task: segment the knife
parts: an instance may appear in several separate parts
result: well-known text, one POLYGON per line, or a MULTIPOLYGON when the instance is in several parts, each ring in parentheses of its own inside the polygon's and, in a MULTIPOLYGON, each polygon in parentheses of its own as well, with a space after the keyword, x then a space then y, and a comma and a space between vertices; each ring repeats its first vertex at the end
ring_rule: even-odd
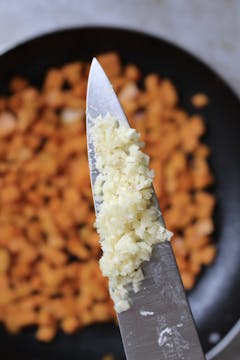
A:
MULTIPOLYGON (((117 314, 125 352, 128 360, 200 360, 205 359, 188 302, 183 287, 171 246, 170 242, 164 242, 155 246, 152 253, 150 261, 144 263, 142 267, 144 278, 139 293, 130 292, 131 306, 129 310, 117 314)), ((92 62, 89 75, 87 93, 86 120, 88 153, 91 181, 92 188, 93 188, 98 172, 95 166, 95 154, 91 136, 89 136, 90 130, 93 123, 93 119, 100 115, 105 116, 108 112, 122 123, 129 125, 126 117, 111 84, 98 61, 94 58, 92 62)), ((95 210, 97 215, 99 204, 94 200, 95 210)), ((164 227, 163 217, 160 221, 164 227)))

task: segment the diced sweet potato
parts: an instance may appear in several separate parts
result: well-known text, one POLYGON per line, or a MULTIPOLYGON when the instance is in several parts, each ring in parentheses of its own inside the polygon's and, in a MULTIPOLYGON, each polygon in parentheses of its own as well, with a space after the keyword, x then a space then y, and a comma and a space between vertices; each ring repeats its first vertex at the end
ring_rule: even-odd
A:
MULTIPOLYGON (((0 182, 1 186, 0 201, 0 320, 10 333, 18 333, 24 326, 37 325, 36 339, 47 343, 52 340, 59 328, 70 334, 83 327, 98 322, 116 320, 113 304, 109 296, 107 279, 103 277, 98 264, 101 253, 99 238, 93 227, 95 219, 89 173, 84 119, 86 102, 87 80, 90 64, 76 61, 59 68, 49 69, 42 82, 42 88, 33 87, 25 78, 15 77, 10 82, 11 96, 0 97, 0 182)), ((205 189, 214 181, 207 162, 211 149, 200 140, 206 130, 203 119, 197 115, 190 115, 178 106, 178 93, 173 83, 155 73, 143 76, 140 69, 134 64, 122 66, 118 53, 111 52, 97 56, 119 96, 131 125, 136 128, 145 144, 144 151, 151 156, 150 166, 155 170, 154 187, 168 227, 175 232, 172 244, 184 285, 188 291, 192 288, 203 266, 211 264, 216 255, 216 247, 212 242, 213 225, 212 216, 216 199, 205 189)), ((197 93, 192 100, 196 106, 203 106, 206 100, 197 93)))

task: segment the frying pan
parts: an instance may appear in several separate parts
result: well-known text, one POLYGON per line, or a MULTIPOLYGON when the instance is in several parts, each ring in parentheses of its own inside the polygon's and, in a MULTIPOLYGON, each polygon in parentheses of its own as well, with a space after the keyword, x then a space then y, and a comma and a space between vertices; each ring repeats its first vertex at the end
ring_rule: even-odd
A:
MULTIPOLYGON (((165 77, 169 77, 176 84, 180 94, 180 104, 190 113, 195 112, 190 103, 191 95, 200 91, 209 95, 211 103, 207 108, 198 112, 204 116, 208 129, 205 140, 212 150, 210 164, 216 180, 213 190, 217 198, 217 207, 215 213, 216 230, 214 236, 218 251, 214 264, 204 269, 194 288, 188 295, 190 303, 200 335, 201 342, 208 359, 212 359, 228 342, 229 335, 225 337, 240 317, 240 231, 240 167, 239 163, 240 151, 240 103, 232 91, 215 73, 189 53, 167 42, 145 34, 113 28, 75 28, 41 36, 20 45, 0 56, 0 93, 6 93, 8 79, 16 74, 25 76, 39 87, 45 73, 51 66, 60 66, 69 61, 80 59, 89 60, 96 54, 111 50, 119 52, 124 63, 135 63, 141 68, 143 73, 158 72, 165 77)), ((38 343, 34 338, 34 329, 30 328, 15 336, 7 334, 3 327, 0 327, 0 350, 1 358, 10 359, 29 359, 33 360, 64 359, 72 360, 77 359, 99 360, 106 353, 113 353, 117 360, 124 360, 124 355, 118 328, 112 324, 101 324, 88 327, 71 336, 59 332, 55 340, 49 344, 38 343)))

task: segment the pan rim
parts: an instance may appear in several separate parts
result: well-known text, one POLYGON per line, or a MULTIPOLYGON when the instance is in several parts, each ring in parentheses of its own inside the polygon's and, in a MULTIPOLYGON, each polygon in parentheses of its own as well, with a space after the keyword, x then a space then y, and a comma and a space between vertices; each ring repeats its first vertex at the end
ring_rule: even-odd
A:
POLYGON ((206 360, 210 360, 214 359, 217 355, 220 355, 223 350, 227 348, 227 347, 236 336, 239 335, 240 331, 240 318, 235 324, 229 331, 221 340, 218 344, 214 346, 211 350, 206 353, 206 360))
POLYGON ((173 47, 177 50, 183 52, 192 58, 197 62, 203 66, 221 81, 234 95, 240 101, 240 96, 237 92, 232 86, 229 80, 225 78, 210 64, 206 61, 190 50, 179 44, 173 41, 157 35, 146 30, 143 31, 132 27, 123 26, 105 25, 100 24, 84 25, 79 26, 77 25, 61 26, 54 29, 44 30, 35 35, 31 35, 27 36, 21 40, 12 42, 1 50, 0 51, 0 58, 1 58, 9 53, 14 51, 23 46, 25 46, 34 41, 40 40, 46 37, 49 37, 75 31, 94 31, 107 31, 111 30, 134 34, 137 36, 144 36, 150 39, 154 39, 163 43, 168 46, 173 47))

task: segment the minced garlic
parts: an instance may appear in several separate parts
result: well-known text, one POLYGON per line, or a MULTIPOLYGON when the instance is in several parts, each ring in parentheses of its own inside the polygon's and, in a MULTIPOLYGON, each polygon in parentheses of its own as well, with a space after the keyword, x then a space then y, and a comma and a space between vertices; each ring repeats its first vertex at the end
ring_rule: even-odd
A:
POLYGON ((154 175, 153 171, 149 169, 149 157, 141 151, 143 144, 139 141, 140 136, 135 130, 119 123, 116 119, 109 114, 104 117, 95 118, 92 130, 92 138, 96 155, 96 167, 99 172, 94 185, 94 194, 100 202, 96 222, 97 230, 100 236, 103 254, 100 260, 100 266, 103 274, 109 278, 110 294, 115 304, 116 312, 126 311, 130 306, 129 297, 129 289, 137 292, 144 277, 141 267, 144 261, 149 261, 154 245, 170 239, 171 235, 160 223, 161 214, 154 200, 152 183, 154 175))

